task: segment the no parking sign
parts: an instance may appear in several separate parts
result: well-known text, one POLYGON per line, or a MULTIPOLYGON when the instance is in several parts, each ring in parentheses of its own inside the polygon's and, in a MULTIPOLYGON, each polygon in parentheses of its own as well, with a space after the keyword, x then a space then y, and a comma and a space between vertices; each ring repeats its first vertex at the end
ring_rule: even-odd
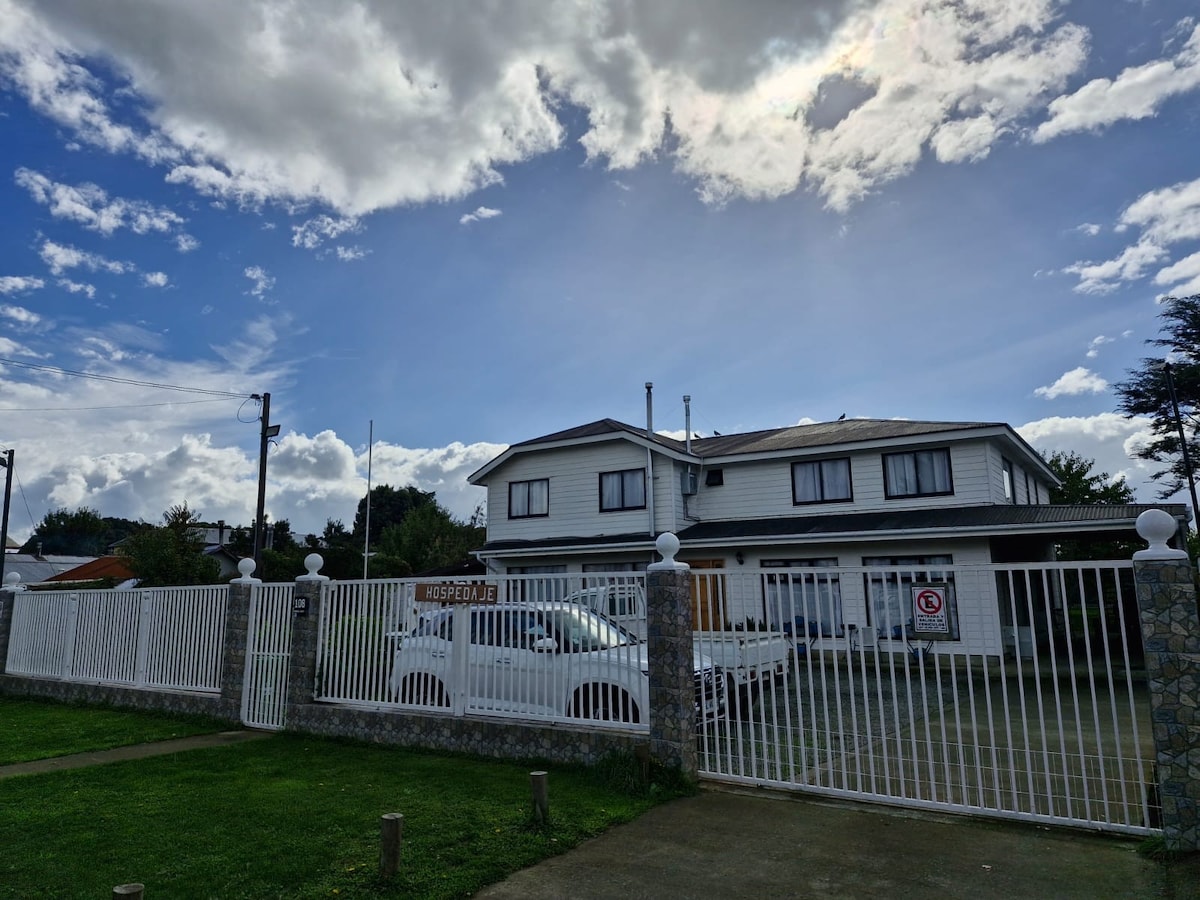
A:
POLYGON ((949 590, 949 585, 945 583, 912 584, 913 631, 917 637, 930 640, 942 639, 947 640, 952 638, 949 590))

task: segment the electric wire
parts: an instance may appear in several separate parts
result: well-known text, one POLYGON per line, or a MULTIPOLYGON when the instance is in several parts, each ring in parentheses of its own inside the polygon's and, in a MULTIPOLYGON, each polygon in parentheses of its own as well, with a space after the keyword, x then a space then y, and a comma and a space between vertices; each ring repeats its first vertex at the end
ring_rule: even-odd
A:
POLYGON ((138 404, 124 404, 101 406, 69 407, 46 407, 32 408, 6 407, 0 408, 0 412, 38 412, 77 411, 96 411, 122 409, 134 409, 189 405, 224 402, 233 399, 241 399, 229 397, 220 397, 203 400, 171 401, 158 403, 138 404))
POLYGON ((48 365, 24 362, 0 357, 0 364, 19 368, 84 378, 112 383, 189 393, 209 395, 226 398, 249 399, 249 394, 173 385, 123 377, 84 372, 48 365))

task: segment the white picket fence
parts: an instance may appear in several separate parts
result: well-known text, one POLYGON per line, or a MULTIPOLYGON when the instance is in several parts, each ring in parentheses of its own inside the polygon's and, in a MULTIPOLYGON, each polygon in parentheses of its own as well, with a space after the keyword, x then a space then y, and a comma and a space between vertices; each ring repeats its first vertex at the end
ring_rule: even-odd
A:
POLYGON ((119 591, 106 590, 14 593, 13 614, 6 671, 11 674, 55 678, 69 681, 219 693, 220 687, 227 591, 224 585, 119 591))

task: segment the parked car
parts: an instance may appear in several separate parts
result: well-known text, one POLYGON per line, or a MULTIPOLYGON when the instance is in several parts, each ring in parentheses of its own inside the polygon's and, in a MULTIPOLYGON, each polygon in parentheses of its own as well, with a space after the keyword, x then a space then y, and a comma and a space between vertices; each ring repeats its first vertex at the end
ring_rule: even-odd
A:
MULTIPOLYGON (((747 696, 752 695, 759 685, 772 679, 786 677, 792 645, 792 639, 784 632, 723 630, 717 631, 695 630, 693 634, 694 646, 697 653, 709 658, 726 673, 731 687, 740 689, 747 696)), ((565 597, 564 601, 580 603, 607 616, 623 628, 643 640, 646 634, 646 603, 643 588, 637 584, 610 584, 576 591, 565 597)))
MULTIPOLYGON (((586 719, 635 724, 649 721, 649 665, 645 643, 604 616, 578 603, 559 601, 534 601, 467 606, 457 618, 453 607, 442 610, 425 619, 395 650, 389 684, 396 703, 450 708, 457 690, 465 691, 465 706, 473 712, 510 714, 551 719, 586 719), (466 662, 454 664, 455 624, 467 623, 466 662)), ((710 659, 695 654, 696 716, 710 719, 722 714, 725 696, 723 672, 710 659)))

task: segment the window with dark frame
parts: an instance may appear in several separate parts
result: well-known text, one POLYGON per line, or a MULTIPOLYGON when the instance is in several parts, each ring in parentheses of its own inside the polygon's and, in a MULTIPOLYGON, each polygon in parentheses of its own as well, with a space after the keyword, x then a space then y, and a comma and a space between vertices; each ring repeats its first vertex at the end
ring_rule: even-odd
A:
POLYGON ((927 496, 950 495, 954 493, 951 470, 950 451, 946 448, 887 454, 882 456, 885 485, 885 498, 892 499, 927 496))
POLYGON ((715 486, 720 486, 724 484, 723 473, 723 469, 718 468, 714 469, 708 469, 705 474, 705 485, 710 487, 715 486))
POLYGON ((599 480, 600 512, 642 509, 646 508, 646 486, 645 469, 640 468, 600 473, 599 480))
POLYGON ((510 519, 548 516, 548 479, 509 482, 509 496, 508 515, 510 519))
POLYGON ((796 462, 792 464, 793 505, 799 505, 827 502, 849 502, 853 500, 850 464, 849 458, 796 462))
POLYGON ((864 573, 863 577, 868 597, 868 625, 874 626, 879 639, 903 639, 912 627, 911 587, 914 583, 929 582, 946 582, 953 591, 954 579, 952 570, 938 568, 953 566, 953 555, 939 555, 904 557, 863 557, 864 567, 889 567, 893 570, 874 573, 864 573))
POLYGON ((844 636, 844 628, 840 579, 836 569, 838 561, 834 558, 762 560, 761 568, 774 570, 763 575, 768 624, 770 628, 780 630, 793 635, 797 641, 811 638, 844 636))

